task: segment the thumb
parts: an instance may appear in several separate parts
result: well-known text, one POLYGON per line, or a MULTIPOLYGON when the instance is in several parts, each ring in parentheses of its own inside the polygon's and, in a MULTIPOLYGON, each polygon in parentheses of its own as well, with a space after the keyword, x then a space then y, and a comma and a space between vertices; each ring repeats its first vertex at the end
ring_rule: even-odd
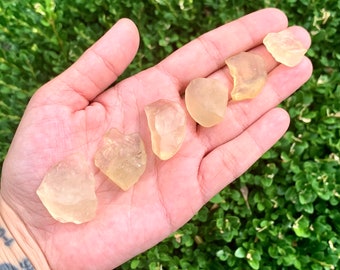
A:
POLYGON ((65 71, 39 89, 35 95, 34 100, 39 99, 39 105, 45 102, 69 106, 74 110, 82 109, 88 105, 90 101, 102 92, 117 79, 131 62, 135 56, 139 45, 139 35, 138 30, 134 23, 128 19, 121 19, 105 34, 94 44, 72 65, 65 71))

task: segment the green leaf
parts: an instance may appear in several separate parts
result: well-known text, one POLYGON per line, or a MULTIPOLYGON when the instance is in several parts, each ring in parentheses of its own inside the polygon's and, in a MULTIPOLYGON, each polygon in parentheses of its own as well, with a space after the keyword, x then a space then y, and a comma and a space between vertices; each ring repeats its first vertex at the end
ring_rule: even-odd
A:
POLYGON ((229 254, 224 250, 219 250, 216 252, 216 256, 220 259, 219 260, 223 261, 227 261, 227 260, 229 256, 229 254))
POLYGON ((225 202, 225 200, 221 195, 220 193, 217 193, 214 197, 210 199, 210 202, 218 204, 225 202))
POLYGON ((242 247, 238 247, 240 248, 237 248, 234 254, 237 258, 245 258, 246 256, 246 252, 244 248, 242 247))
POLYGON ((138 259, 133 259, 130 264, 131 269, 137 269, 140 263, 140 260, 138 259))
POLYGON ((293 225, 293 229, 296 235, 303 238, 308 238, 310 235, 311 234, 309 226, 309 222, 308 218, 304 216, 300 216, 294 223, 293 225))
POLYGON ((246 256, 248 264, 250 265, 252 269, 259 269, 260 265, 261 257, 260 252, 257 250, 249 250, 246 256))
POLYGON ((308 204, 314 202, 314 201, 317 197, 317 195, 314 191, 314 190, 306 188, 306 189, 300 191, 299 194, 299 202, 302 204, 308 204))

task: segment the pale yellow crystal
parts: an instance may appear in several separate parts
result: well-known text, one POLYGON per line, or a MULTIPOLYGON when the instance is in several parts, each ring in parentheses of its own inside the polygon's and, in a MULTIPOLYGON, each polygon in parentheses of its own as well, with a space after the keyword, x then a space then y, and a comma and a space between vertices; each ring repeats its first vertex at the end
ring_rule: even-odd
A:
POLYGON ((144 144, 139 134, 138 133, 124 134, 116 129, 112 129, 103 136, 103 144, 97 151, 95 155, 95 165, 110 179, 122 189, 125 191, 132 187, 139 179, 145 171, 147 159, 144 144))
POLYGON ((263 42, 267 49, 272 55, 276 61, 290 67, 296 66, 298 64, 302 61, 303 57, 307 50, 300 41, 296 39, 292 33, 287 29, 277 33, 271 33, 267 34, 263 41, 263 42))
POLYGON ((266 81, 267 75, 265 63, 262 57, 258 55, 252 53, 246 52, 242 52, 229 58, 225 61, 229 69, 230 73, 233 78, 234 84, 233 89, 231 92, 231 96, 233 100, 240 100, 253 98, 257 96, 264 86, 266 81))
POLYGON ((228 91, 227 87, 223 85, 220 81, 210 78, 196 78, 190 82, 185 91, 185 101, 187 109, 192 118, 199 124, 204 127, 210 127, 215 125, 219 123, 223 120, 225 113, 227 105, 228 99, 228 91))
POLYGON ((176 154, 182 144, 184 140, 186 127, 186 116, 185 112, 179 103, 168 100, 162 99, 146 106, 145 111, 147 118, 148 124, 151 134, 152 150, 161 160, 165 160, 169 159, 176 154))
POLYGON ((47 172, 43 180, 37 190, 37 194, 42 202, 54 219, 64 223, 71 222, 78 224, 90 221, 95 217, 97 206, 97 200, 95 192, 95 178, 89 169, 90 167, 86 159, 80 155, 72 155, 59 162, 47 172))

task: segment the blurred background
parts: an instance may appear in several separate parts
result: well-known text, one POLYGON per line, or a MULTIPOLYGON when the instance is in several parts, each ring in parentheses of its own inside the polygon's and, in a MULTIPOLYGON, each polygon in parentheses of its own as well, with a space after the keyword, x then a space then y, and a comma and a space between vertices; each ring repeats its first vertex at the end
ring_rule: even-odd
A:
POLYGON ((208 202, 190 222, 153 248, 127 262, 117 269, 314 269, 336 269, 340 264, 340 114, 340 2, 333 0, 268 0, 256 1, 208 0, 204 1, 186 0, 151 0, 147 1, 89 0, 60 1, 56 0, 0 1, 0 166, 28 101, 36 89, 71 65, 78 57, 120 18, 127 17, 133 20, 139 28, 141 39, 140 49, 135 59, 123 75, 122 79, 155 64, 172 52, 197 36, 227 22, 264 7, 278 7, 288 15, 290 25, 301 25, 311 33, 312 46, 307 54, 313 62, 314 72, 310 80, 297 92, 280 105, 288 111, 292 120, 288 131, 284 137, 242 176, 208 202))

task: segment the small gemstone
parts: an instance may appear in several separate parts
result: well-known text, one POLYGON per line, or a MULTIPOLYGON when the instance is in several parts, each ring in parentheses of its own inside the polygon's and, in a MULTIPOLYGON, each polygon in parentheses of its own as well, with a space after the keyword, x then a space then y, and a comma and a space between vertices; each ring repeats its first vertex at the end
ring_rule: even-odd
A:
POLYGON ((183 142, 185 137, 186 127, 186 116, 185 112, 179 103, 169 100, 161 99, 146 106, 145 111, 147 118, 148 124, 151 134, 152 150, 161 160, 165 160, 169 159, 176 154, 183 142))
POLYGON ((211 127, 221 122, 225 115, 228 99, 228 91, 227 87, 223 85, 220 81, 210 78, 196 78, 190 82, 186 89, 185 94, 185 101, 187 109, 192 118, 199 124, 204 127, 211 127))
POLYGON ((233 100, 241 100, 253 98, 257 96, 263 88, 266 82, 267 74, 264 59, 260 56, 252 53, 246 52, 242 52, 229 58, 225 61, 229 69, 230 73, 233 78, 234 82, 234 86, 231 92, 231 96, 233 100))
POLYGON ((287 29, 277 33, 271 33, 267 34, 263 41, 263 43, 274 58, 278 62, 283 64, 289 67, 294 67, 302 61, 303 57, 307 51, 307 50, 300 41, 296 39, 290 31, 287 29))
POLYGON ((111 129, 103 136, 103 144, 97 151, 95 155, 95 164, 100 170, 104 174, 122 189, 125 191, 132 187, 139 179, 145 171, 147 158, 143 141, 138 133, 124 134, 116 129, 111 129))
POLYGON ((37 190, 37 194, 42 202, 54 219, 55 219, 63 223, 70 222, 78 224, 90 221, 95 217, 97 206, 97 200, 95 192, 95 180, 94 176, 89 169, 90 167, 86 159, 80 155, 72 155, 59 162, 47 172, 43 180, 37 190))

